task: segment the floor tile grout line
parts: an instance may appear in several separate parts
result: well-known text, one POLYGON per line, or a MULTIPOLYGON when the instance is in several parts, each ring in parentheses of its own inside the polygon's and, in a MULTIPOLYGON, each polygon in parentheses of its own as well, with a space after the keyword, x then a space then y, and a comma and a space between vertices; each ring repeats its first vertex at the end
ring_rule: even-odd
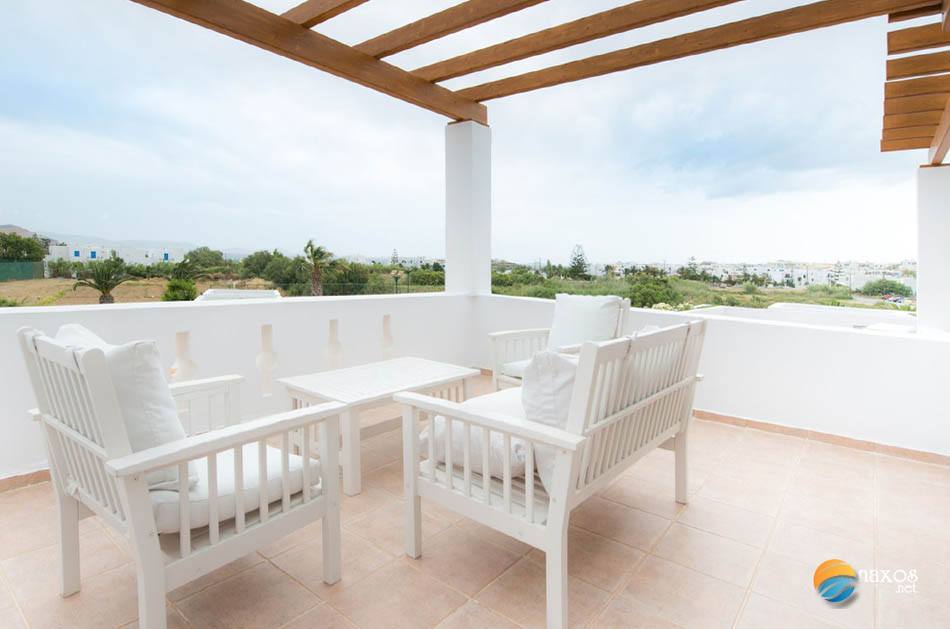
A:
MULTIPOLYGON (((733 621, 733 628, 737 627, 746 610, 748 603, 754 591, 753 589, 766 554, 771 546, 787 498, 789 485, 791 477, 786 479, 785 484, 782 489, 782 494, 779 506, 776 515, 772 517, 769 534, 764 546, 760 551, 759 556, 744 594, 743 599, 733 621)), ((800 465, 802 455, 799 453, 794 468, 800 465)))
POLYGON ((21 606, 19 601, 10 585, 6 576, 3 570, 0 570, 0 582, 9 594, 15 608, 21 619, 28 629, 31 625, 26 617, 26 615, 21 606))

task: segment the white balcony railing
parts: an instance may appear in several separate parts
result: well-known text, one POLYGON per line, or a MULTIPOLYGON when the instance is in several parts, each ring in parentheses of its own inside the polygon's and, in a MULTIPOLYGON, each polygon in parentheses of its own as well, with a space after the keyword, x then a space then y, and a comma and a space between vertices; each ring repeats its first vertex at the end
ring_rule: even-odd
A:
MULTIPOLYGON (((308 298, 254 301, 131 304, 127 305, 0 309, 0 478, 47 467, 40 434, 25 412, 35 405, 16 343, 16 329, 27 325, 52 333, 63 323, 79 322, 114 343, 149 337, 157 340, 167 366, 191 371, 190 378, 235 373, 245 376, 244 407, 255 415, 290 407, 280 386, 269 386, 268 379, 324 369, 332 365, 365 363, 391 355, 415 355, 475 367, 489 367, 487 333, 504 329, 543 327, 551 322, 554 302, 541 299, 447 294, 308 298), (265 349, 266 325, 272 334, 272 349, 265 349), (388 316, 391 333, 384 333, 384 319, 388 316), (336 326, 338 339, 331 339, 332 328, 336 326)), ((950 430, 945 425, 947 403, 943 396, 946 365, 950 363, 950 336, 863 330, 841 325, 841 313, 829 308, 828 325, 745 317, 737 310, 679 313, 634 309, 631 326, 662 325, 700 317, 710 321, 701 366, 705 379, 696 392, 697 409, 928 452, 950 454, 950 430)), ((809 312, 809 321, 822 320, 819 313, 809 312)))

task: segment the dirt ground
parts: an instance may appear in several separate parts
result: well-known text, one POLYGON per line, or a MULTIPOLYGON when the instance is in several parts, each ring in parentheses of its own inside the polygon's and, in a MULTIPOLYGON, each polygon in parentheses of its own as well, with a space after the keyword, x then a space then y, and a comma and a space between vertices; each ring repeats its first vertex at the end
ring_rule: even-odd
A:
MULTIPOLYGON (((0 298, 11 300, 26 306, 93 304, 98 303, 99 294, 95 290, 84 287, 73 290, 74 281, 67 279, 37 279, 0 282, 0 298)), ((116 303, 160 301, 167 281, 161 278, 153 278, 128 281, 113 291, 116 303)), ((197 281, 198 294, 213 286, 220 288, 231 287, 231 282, 197 281)), ((263 280, 253 280, 249 282, 240 282, 240 288, 271 288, 270 283, 263 280)))

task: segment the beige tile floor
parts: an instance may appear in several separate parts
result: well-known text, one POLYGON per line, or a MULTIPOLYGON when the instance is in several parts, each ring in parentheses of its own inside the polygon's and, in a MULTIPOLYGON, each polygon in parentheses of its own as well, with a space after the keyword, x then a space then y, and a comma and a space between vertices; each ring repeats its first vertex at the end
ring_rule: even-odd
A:
MULTIPOLYGON (((756 430, 696 420, 691 448, 691 500, 684 508, 673 501, 673 453, 655 451, 573 513, 569 546, 571 621, 577 627, 829 627, 932 628, 950 625, 950 469, 756 430), (812 588, 812 572, 819 562, 836 556, 862 569, 917 570, 916 593, 899 593, 895 584, 860 583, 857 598, 846 608, 835 608, 820 600, 812 588)), ((537 627, 544 622, 544 554, 436 506, 424 505, 423 558, 411 561, 402 555, 401 438, 395 430, 364 441, 364 493, 343 501, 343 581, 331 587, 322 583, 319 523, 169 594, 169 627, 537 627)), ((82 521, 82 592, 63 600, 58 595, 53 497, 48 482, 0 494, 0 627, 133 627, 136 617, 135 571, 125 546, 93 518, 82 521)))

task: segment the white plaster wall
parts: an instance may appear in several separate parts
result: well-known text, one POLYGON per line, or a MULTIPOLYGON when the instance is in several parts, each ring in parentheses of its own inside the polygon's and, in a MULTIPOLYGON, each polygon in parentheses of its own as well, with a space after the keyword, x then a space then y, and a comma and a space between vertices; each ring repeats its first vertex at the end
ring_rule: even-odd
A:
POLYGON ((391 314, 394 356, 411 354, 465 365, 469 363, 471 297, 440 294, 389 296, 331 297, 251 301, 158 303, 0 309, 0 478, 46 467, 46 458, 38 427, 27 418, 26 410, 36 406, 16 339, 16 330, 27 325, 52 334, 64 323, 81 323, 113 344, 138 339, 156 339, 166 368, 174 361, 174 339, 177 331, 190 331, 192 359, 197 363, 196 378, 235 373, 248 378, 242 390, 242 409, 244 416, 259 416, 268 411, 289 409, 281 388, 275 384, 273 397, 263 398, 255 359, 260 349, 262 324, 272 324, 277 364, 275 378, 325 369, 329 319, 338 319, 345 364, 358 364, 382 359, 382 317, 391 314))

